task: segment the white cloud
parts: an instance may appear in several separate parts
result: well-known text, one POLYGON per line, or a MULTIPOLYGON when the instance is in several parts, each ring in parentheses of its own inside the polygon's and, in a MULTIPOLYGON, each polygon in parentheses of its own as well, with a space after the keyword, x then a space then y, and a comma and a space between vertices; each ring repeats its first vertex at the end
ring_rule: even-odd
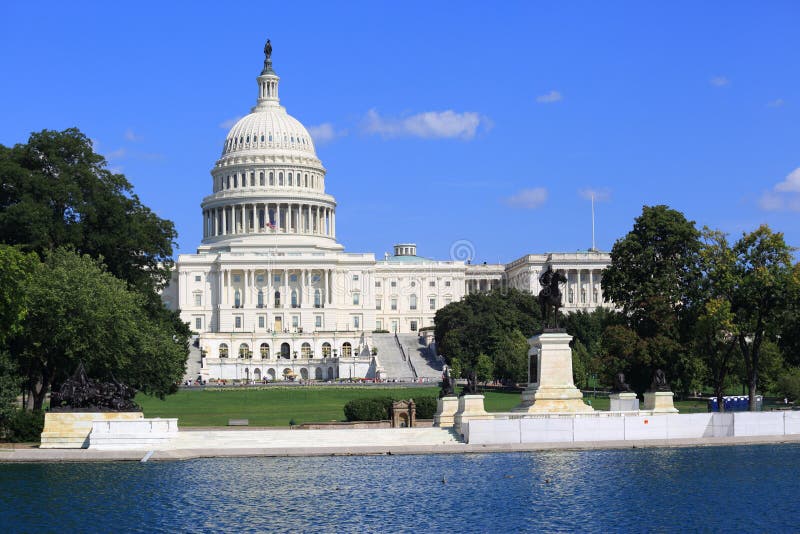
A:
POLYGON ((241 116, 237 116, 226 120, 219 124, 219 127, 223 129, 228 130, 234 126, 242 117, 241 116))
POLYGON ((133 130, 129 128, 125 131, 124 136, 125 140, 133 142, 139 142, 143 140, 142 136, 136 134, 133 130))
POLYGON ((770 107, 776 108, 778 107, 782 107, 785 103, 785 101, 781 98, 779 98, 768 102, 767 106, 770 107))
POLYGON ((764 191, 758 201, 759 207, 765 211, 796 211, 800 212, 800 166, 787 175, 785 179, 774 186, 772 191, 764 191))
POLYGON ((403 118, 391 118, 383 117, 374 109, 370 109, 367 114, 362 125, 365 132, 373 134, 377 134, 387 137, 408 136, 424 138, 456 138, 464 140, 471 140, 475 136, 479 126, 490 127, 490 122, 484 117, 475 112, 466 112, 460 113, 450 110, 438 112, 434 111, 420 113, 403 118))
POLYGON ((800 167, 799 167, 793 171, 781 182, 775 185, 774 189, 779 192, 795 192, 800 193, 800 167))
POLYGON ((606 188, 597 189, 589 188, 583 188, 578 191, 579 195, 583 198, 590 201, 593 197, 595 202, 604 202, 609 200, 611 195, 610 189, 606 188))
POLYGON ((107 153, 106 157, 108 161, 124 158, 127 154, 127 150, 124 148, 120 148, 107 153))
POLYGON ((547 188, 542 187, 538 187, 536 188, 524 189, 505 199, 505 203, 509 206, 526 209, 535 209, 541 206, 546 200, 548 196, 547 188))
POLYGON ((308 127, 308 131, 316 144, 324 144, 329 142, 338 137, 341 137, 347 134, 346 130, 337 131, 331 123, 324 123, 317 125, 308 127))
POLYGON ((558 102, 564 99, 561 93, 555 90, 551 90, 550 92, 536 97, 536 102, 542 104, 546 104, 558 102))
POLYGON ((727 77, 723 76, 715 76, 710 79, 709 82, 712 85, 716 87, 723 87, 729 85, 731 81, 727 77))

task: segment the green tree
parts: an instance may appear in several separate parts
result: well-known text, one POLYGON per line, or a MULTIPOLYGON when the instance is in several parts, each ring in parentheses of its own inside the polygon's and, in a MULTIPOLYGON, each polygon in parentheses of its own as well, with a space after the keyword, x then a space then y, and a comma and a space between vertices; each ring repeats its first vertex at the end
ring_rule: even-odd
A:
POLYGON ((0 145, 0 175, 3 185, 0 189, 0 240, 7 244, 15 244, 41 255, 60 246, 72 246, 80 253, 103 259, 110 272, 140 289, 161 288, 168 282, 176 233, 172 222, 160 218, 142 204, 125 177, 108 170, 105 158, 93 151, 91 141, 77 129, 71 128, 60 132, 47 130, 31 134, 27 144, 19 144, 10 148, 0 145))
POLYGON ((511 332, 505 333, 493 344, 491 351, 495 367, 494 370, 494 376, 499 379, 505 381, 510 381, 514 383, 527 383, 528 377, 528 357, 529 345, 526 338, 518 328, 514 328, 511 332))
POLYGON ((662 368, 670 380, 674 389, 685 392, 695 383, 699 365, 687 347, 689 326, 692 322, 692 305, 697 298, 700 278, 699 255, 701 244, 694 222, 688 220, 678 211, 661 205, 643 207, 642 214, 636 219, 632 231, 614 244, 611 253, 611 264, 604 271, 602 281, 604 298, 621 308, 627 327, 636 337, 635 344, 624 346, 619 343, 621 332, 618 328, 610 333, 617 338, 605 342, 605 348, 621 351, 612 357, 620 367, 609 371, 613 374, 619 371, 625 372, 632 386, 640 392, 647 388, 653 369, 662 368))
POLYGON ((494 372, 494 364, 491 358, 485 354, 480 354, 477 359, 475 369, 478 380, 484 383, 492 379, 494 372))
POLYGON ((19 333, 24 319, 27 313, 26 286, 39 259, 34 254, 27 254, 20 252, 17 248, 5 245, 0 245, 0 350, 4 349, 10 337, 19 333))
POLYGON ((83 359, 89 375, 106 379, 114 377, 142 391, 163 396, 171 391, 184 372, 188 348, 188 336, 177 336, 172 324, 154 319, 146 312, 146 300, 142 293, 128 289, 126 283, 105 270, 104 266, 86 255, 81 256, 70 250, 59 248, 45 254, 45 261, 35 269, 27 289, 28 309, 23 331, 12 344, 20 370, 26 381, 24 386, 30 394, 30 408, 41 409, 48 388, 61 382, 74 371, 79 360, 83 359))

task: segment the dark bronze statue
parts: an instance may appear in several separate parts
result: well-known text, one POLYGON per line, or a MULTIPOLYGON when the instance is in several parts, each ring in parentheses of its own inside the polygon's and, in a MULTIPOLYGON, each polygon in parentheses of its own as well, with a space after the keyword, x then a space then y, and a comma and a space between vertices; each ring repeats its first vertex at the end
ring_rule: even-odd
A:
POLYGON ((554 271, 551 266, 539 276, 539 282, 542 288, 538 296, 538 300, 545 329, 558 329, 558 311, 562 305, 562 294, 559 287, 559 283, 565 283, 567 280, 562 271, 558 270, 554 271))
POLYGON ((271 59, 272 47, 270 40, 268 39, 265 45, 264 49, 264 53, 267 60, 271 59))
POLYGON ((670 387, 666 379, 664 371, 660 369, 656 369, 653 374, 652 381, 649 390, 651 392, 657 392, 670 391, 670 387))
POLYGON ((50 409, 55 412, 94 412, 117 411, 141 411, 140 407, 133 402, 136 390, 121 383, 112 377, 112 382, 99 382, 88 378, 82 360, 72 377, 66 380, 58 391, 51 394, 50 409))
POLYGON ((613 391, 618 393, 627 392, 631 392, 631 388, 625 381, 625 377, 624 373, 620 372, 614 377, 613 391))
POLYGON ((440 384, 440 389, 439 398, 455 395, 454 386, 454 381, 450 378, 449 368, 445 365, 442 375, 442 380, 440 384))

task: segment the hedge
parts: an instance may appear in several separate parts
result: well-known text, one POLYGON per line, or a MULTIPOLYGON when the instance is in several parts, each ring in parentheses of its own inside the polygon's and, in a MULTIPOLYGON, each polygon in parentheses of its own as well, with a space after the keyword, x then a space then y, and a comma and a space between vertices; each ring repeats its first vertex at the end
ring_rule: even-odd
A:
MULTIPOLYGON (((346 420, 351 422, 356 421, 375 421, 388 420, 390 417, 390 412, 392 403, 399 399, 391 397, 379 397, 373 398, 354 399, 345 404, 344 409, 346 420)), ((414 399, 416 407, 416 417, 419 419, 432 419, 435 413, 437 406, 437 397, 427 396, 414 399)))

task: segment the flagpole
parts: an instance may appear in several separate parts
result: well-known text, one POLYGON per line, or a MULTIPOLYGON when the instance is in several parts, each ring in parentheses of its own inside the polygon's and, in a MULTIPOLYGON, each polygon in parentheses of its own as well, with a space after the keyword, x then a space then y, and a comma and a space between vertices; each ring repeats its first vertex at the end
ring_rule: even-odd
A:
POLYGON ((594 192, 592 192, 591 195, 591 203, 592 225, 592 251, 596 250, 595 241, 595 223, 594 200, 594 192))

